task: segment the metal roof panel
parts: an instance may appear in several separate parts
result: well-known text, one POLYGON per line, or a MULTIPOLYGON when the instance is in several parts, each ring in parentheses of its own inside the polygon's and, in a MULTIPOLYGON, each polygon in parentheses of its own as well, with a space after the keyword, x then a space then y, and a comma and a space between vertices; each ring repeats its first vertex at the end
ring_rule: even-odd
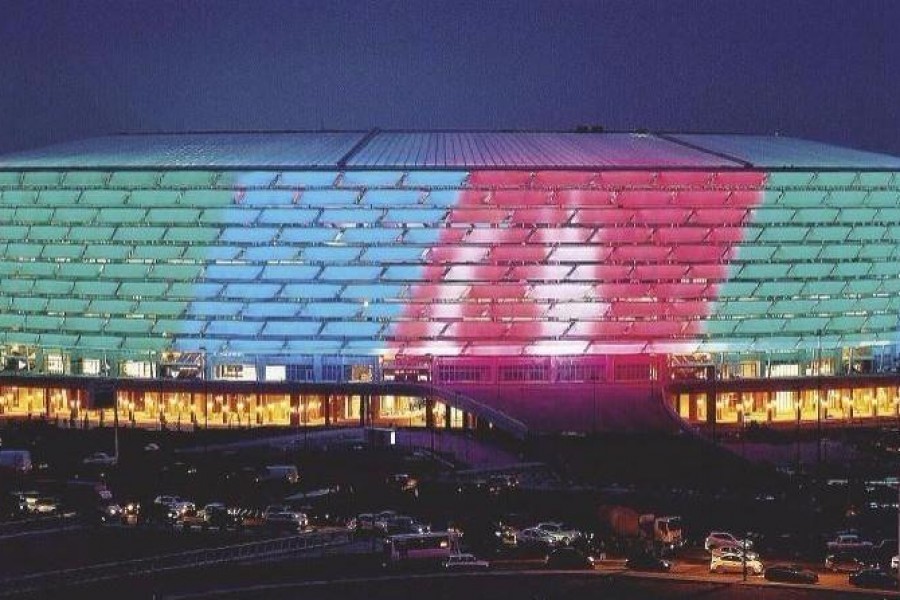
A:
POLYGON ((750 163, 755 167, 767 169, 851 169, 855 168, 876 169, 900 169, 900 158, 888 155, 864 151, 807 140, 780 136, 707 134, 674 134, 666 137, 690 144, 696 148, 722 154, 732 158, 750 163))
POLYGON ((721 167, 734 168, 742 165, 711 153, 704 152, 648 134, 618 133, 602 133, 596 134, 553 132, 383 132, 374 136, 347 161, 349 167, 410 168, 624 168, 683 167, 690 168, 721 167))
POLYGON ((53 145, 45 148, 0 156, 0 168, 196 168, 200 167, 241 168, 250 166, 300 168, 336 167, 341 158, 363 139, 364 132, 301 132, 297 133, 229 133, 118 135, 87 139, 53 145))

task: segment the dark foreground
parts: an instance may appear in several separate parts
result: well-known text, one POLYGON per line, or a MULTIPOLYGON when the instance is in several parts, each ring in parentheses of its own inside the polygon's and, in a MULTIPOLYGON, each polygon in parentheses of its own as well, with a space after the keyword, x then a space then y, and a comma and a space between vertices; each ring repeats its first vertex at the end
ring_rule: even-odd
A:
MULTIPOLYGON (((307 598, 326 600, 388 600, 420 598, 424 600, 493 600, 497 599, 554 600, 602 599, 607 600, 677 599, 732 600, 829 600, 843 598, 886 597, 885 593, 838 592, 820 589, 767 585, 678 581, 592 574, 546 572, 532 573, 503 572, 484 574, 433 574, 369 577, 345 580, 245 584, 239 589, 223 589, 181 593, 173 590, 149 596, 134 594, 130 589, 129 598, 145 597, 160 599, 255 599, 264 600, 307 598)), ((117 590, 107 589, 93 597, 113 597, 117 590)))
POLYGON ((756 577, 744 585, 737 575, 727 581, 716 578, 671 579, 666 575, 645 575, 623 572, 573 572, 521 570, 495 571, 482 573, 392 572, 383 570, 371 556, 357 555, 315 556, 266 564, 233 565, 222 568, 194 569, 43 592, 39 598, 117 598, 126 596, 130 599, 257 600, 311 598, 326 600, 387 600, 410 599, 433 600, 577 600, 583 598, 610 600, 674 599, 735 600, 831 600, 843 598, 900 598, 897 592, 827 589, 822 586, 795 586, 770 583, 756 577))

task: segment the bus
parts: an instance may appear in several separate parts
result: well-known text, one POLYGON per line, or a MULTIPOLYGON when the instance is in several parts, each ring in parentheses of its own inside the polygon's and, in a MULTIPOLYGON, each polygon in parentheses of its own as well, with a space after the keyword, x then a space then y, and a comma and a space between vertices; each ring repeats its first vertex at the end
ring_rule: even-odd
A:
POLYGON ((458 544, 455 533, 445 531, 414 534, 402 534, 389 536, 384 539, 383 552, 383 567, 396 567, 420 565, 424 566, 437 565, 448 560, 449 556, 457 551, 458 544))

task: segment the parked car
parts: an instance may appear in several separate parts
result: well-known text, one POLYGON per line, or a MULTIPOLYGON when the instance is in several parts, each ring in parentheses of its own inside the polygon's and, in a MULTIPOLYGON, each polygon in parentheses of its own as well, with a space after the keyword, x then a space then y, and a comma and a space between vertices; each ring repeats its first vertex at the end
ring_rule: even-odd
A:
POLYGON ((556 569, 594 569, 594 558, 586 555, 577 549, 569 547, 562 547, 552 550, 545 558, 545 564, 547 568, 556 569))
POLYGON ((103 506, 99 506, 96 515, 99 519, 101 523, 115 523, 126 522, 126 510, 121 505, 114 503, 110 503, 103 506))
POLYGON ((208 523, 204 513, 195 509, 188 509, 181 513, 177 518, 173 526, 176 530, 189 531, 195 529, 205 529, 208 523))
POLYGON ((878 569, 864 569, 856 573, 850 575, 849 580, 850 584, 858 587, 888 590, 895 590, 900 589, 897 576, 892 573, 878 569))
POLYGON ((241 520, 237 515, 237 511, 231 511, 222 503, 216 502, 205 505, 202 511, 206 527, 221 529, 227 529, 236 528, 241 526, 241 520))
POLYGON ((415 533, 420 534, 427 533, 431 530, 429 526, 407 516, 396 516, 386 521, 385 532, 390 535, 399 534, 410 534, 415 533))
POLYGON ((117 461, 116 457, 110 455, 104 452, 96 452, 82 459, 82 463, 86 465, 109 466, 115 465, 117 461))
POLYGON ((293 465, 270 465, 265 467, 257 477, 257 481, 262 482, 272 481, 270 482, 280 481, 288 483, 293 485, 299 482, 299 473, 297 467, 293 465))
POLYGON ((516 546, 518 542, 517 538, 519 533, 514 527, 504 524, 496 524, 494 533, 497 540, 501 546, 509 547, 516 546))
POLYGON ((265 517, 266 526, 277 531, 282 531, 294 533, 302 532, 308 525, 308 520, 305 514, 292 512, 277 512, 269 514, 265 517))
POLYGON ((873 543, 860 537, 858 534, 841 534, 827 542, 826 546, 829 552, 850 551, 866 548, 873 548, 873 543))
POLYGON ((552 535, 545 531, 535 528, 528 528, 518 532, 516 537, 518 545, 553 545, 555 541, 552 535))
POLYGON ((399 516, 397 512, 393 510, 385 510, 373 515, 373 529, 379 532, 383 533, 387 532, 388 524, 391 520, 399 516))
POLYGON ((895 555, 891 558, 890 563, 891 570, 896 573, 900 567, 900 555, 895 555))
POLYGON ((33 513, 35 504, 41 496, 39 491, 30 490, 28 491, 21 491, 11 492, 15 497, 18 507, 19 512, 28 513, 33 513))
POLYGON ((858 554, 860 553, 844 552, 831 553, 826 556, 824 565, 826 569, 833 572, 850 573, 855 573, 861 570, 877 566, 877 561, 874 556, 865 557, 858 554))
POLYGON ((242 508, 235 509, 230 509, 229 513, 233 515, 240 528, 251 528, 266 526, 267 521, 262 511, 254 509, 242 508))
POLYGON ((418 486, 418 480, 405 473, 397 473, 390 475, 387 479, 387 484, 389 485, 397 491, 411 493, 416 491, 418 486))
POLYGON ((263 514, 266 517, 271 514, 288 512, 292 512, 289 506, 282 504, 273 504, 266 507, 263 514))
POLYGON ((810 570, 798 565, 777 565, 765 569, 764 578, 769 581, 799 583, 813 584, 818 583, 819 579, 818 574, 810 570))
POLYGON ((671 568, 671 563, 656 556, 648 553, 643 553, 631 557, 626 560, 625 567, 634 570, 645 571, 668 572, 671 568))
POLYGON ((479 559, 473 555, 468 553, 462 553, 458 554, 451 554, 446 561, 442 563, 443 568, 450 571, 458 571, 487 570, 490 566, 489 562, 484 560, 479 559))
POLYGON ((179 502, 184 501, 179 496, 169 495, 159 495, 154 499, 154 503, 166 506, 171 506, 179 502))
POLYGON ((722 547, 752 548, 753 544, 752 540, 737 537, 728 532, 713 531, 707 536, 704 542, 704 548, 710 552, 717 548, 722 547))
POLYGON ((544 532, 550 536, 554 543, 558 543, 567 544, 581 537, 581 532, 574 528, 565 525, 559 522, 543 522, 537 524, 534 528, 544 532))
POLYGON ((55 498, 49 497, 42 497, 37 498, 31 510, 33 513, 41 515, 49 515, 56 514, 59 510, 59 502, 55 498))
POLYGON ((755 575, 761 575, 764 570, 762 563, 755 557, 751 559, 748 554, 746 562, 741 554, 733 553, 715 553, 711 556, 710 565, 710 572, 719 573, 743 573, 746 564, 747 573, 755 575))
POLYGON ((712 556, 727 554, 731 554, 740 556, 746 553, 748 560, 755 560, 759 558, 758 553, 749 549, 745 551, 742 547, 736 546, 720 546, 714 547, 710 550, 712 556))

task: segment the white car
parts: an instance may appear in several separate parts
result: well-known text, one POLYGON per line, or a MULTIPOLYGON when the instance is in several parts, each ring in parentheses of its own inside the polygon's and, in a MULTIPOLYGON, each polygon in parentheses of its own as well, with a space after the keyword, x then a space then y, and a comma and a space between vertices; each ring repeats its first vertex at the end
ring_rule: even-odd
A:
POLYGON ((704 541, 704 548, 710 552, 714 549, 725 546, 743 548, 752 548, 753 544, 750 540, 739 538, 728 532, 711 532, 704 541))
POLYGON ((892 572, 897 572, 900 567, 900 555, 896 555, 894 556, 893 556, 890 563, 891 567, 892 572))
MULTIPOLYGON (((715 546, 710 551, 712 555, 719 555, 732 554, 740 556, 745 552, 744 549, 738 546, 715 546)), ((754 551, 748 549, 746 552, 747 557, 751 560, 758 559, 759 555, 754 551)))
POLYGON ((842 534, 837 536, 826 544, 828 551, 833 552, 849 550, 850 551, 868 548, 872 548, 873 542, 866 540, 855 534, 842 534))
POLYGON ((94 465, 111 466, 116 464, 117 460, 114 456, 111 456, 104 452, 95 452, 82 460, 82 463, 86 465, 94 465))
POLYGON ((443 567, 450 571, 487 570, 490 566, 488 561, 481 560, 469 553, 451 554, 443 564, 443 567))
POLYGON ((549 533, 537 528, 528 528, 518 532, 517 537, 517 544, 524 545, 552 545, 556 543, 554 537, 549 533))
MULTIPOLYGON (((741 555, 729 553, 723 554, 713 554, 710 563, 710 572, 717 573, 743 573, 745 562, 741 555)), ((762 563, 756 558, 751 560, 748 556, 746 563, 747 572, 754 575, 761 575, 764 570, 762 563)))
POLYGON ((581 537, 581 532, 573 528, 567 526, 559 522, 543 522, 537 524, 534 528, 548 534, 552 539, 554 543, 558 543, 567 544, 581 537))
POLYGON ((183 501, 180 497, 176 496, 168 495, 160 495, 155 498, 154 501, 155 504, 159 504, 167 506, 171 506, 177 502, 183 501))

